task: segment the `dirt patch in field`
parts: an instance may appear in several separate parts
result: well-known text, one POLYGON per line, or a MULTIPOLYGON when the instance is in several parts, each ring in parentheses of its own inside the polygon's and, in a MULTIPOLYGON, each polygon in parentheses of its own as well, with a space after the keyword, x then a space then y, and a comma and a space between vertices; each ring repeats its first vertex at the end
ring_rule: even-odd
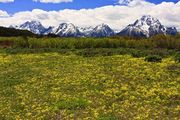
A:
POLYGON ((13 46, 14 42, 12 41, 0 41, 0 48, 9 48, 13 46))

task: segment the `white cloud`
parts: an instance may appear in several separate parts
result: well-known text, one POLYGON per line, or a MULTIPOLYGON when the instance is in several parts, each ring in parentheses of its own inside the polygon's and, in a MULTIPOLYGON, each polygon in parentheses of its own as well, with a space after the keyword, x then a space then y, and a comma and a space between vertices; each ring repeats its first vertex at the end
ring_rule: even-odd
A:
POLYGON ((119 0, 119 4, 125 5, 129 4, 132 0, 119 0))
POLYGON ((9 17, 8 13, 5 11, 0 10, 0 18, 5 17, 9 17))
POLYGON ((177 27, 177 31, 179 31, 180 33, 180 27, 177 27))
POLYGON ((69 2, 73 2, 73 0, 32 0, 36 2, 49 3, 56 3, 69 2))
POLYGON ((119 3, 121 5, 132 6, 130 7, 136 6, 140 6, 151 5, 155 5, 152 3, 148 2, 145 0, 119 0, 118 4, 119 3))
POLYGON ((0 0, 0 3, 3 3, 14 2, 14 0, 0 0))
POLYGON ((105 23, 107 24, 114 29, 118 29, 119 30, 126 26, 127 25, 134 22, 137 18, 139 18, 143 15, 151 15, 158 18, 162 23, 163 24, 167 26, 180 26, 180 13, 179 15, 180 7, 180 2, 176 3, 170 2, 164 2, 156 5, 145 1, 142 1, 139 5, 130 3, 126 6, 122 5, 109 6, 99 7, 101 8, 90 9, 72 10, 68 9, 57 11, 46 11, 38 9, 35 9, 31 11, 25 11, 17 13, 9 17, 1 18, 0 19, 0 25, 3 25, 8 26, 12 24, 14 25, 19 24, 21 24, 26 21, 35 20, 41 21, 43 25, 47 26, 51 25, 56 26, 63 22, 70 22, 78 26, 94 26, 98 24, 105 23))

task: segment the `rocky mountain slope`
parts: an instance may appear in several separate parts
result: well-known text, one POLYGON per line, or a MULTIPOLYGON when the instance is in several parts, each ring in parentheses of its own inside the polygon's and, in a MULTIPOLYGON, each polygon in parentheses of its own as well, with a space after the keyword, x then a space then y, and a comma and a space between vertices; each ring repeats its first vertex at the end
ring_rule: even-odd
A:
POLYGON ((134 23, 129 25, 120 32, 119 31, 118 35, 126 36, 141 37, 149 37, 159 34, 163 34, 168 35, 166 34, 174 35, 178 32, 177 31, 175 27, 166 27, 163 25, 161 23, 158 19, 153 17, 149 15, 145 16, 143 16, 139 19, 134 22, 134 23))

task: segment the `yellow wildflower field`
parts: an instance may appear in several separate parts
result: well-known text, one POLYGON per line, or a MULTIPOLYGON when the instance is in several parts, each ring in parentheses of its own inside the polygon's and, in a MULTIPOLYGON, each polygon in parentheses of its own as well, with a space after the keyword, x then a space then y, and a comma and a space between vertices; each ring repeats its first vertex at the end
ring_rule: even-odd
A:
POLYGON ((151 119, 168 120, 178 120, 180 112, 180 97, 179 93, 180 89, 180 80, 179 69, 170 69, 177 64, 172 58, 164 58, 161 63, 152 63, 144 61, 144 58, 134 58, 129 55, 97 56, 95 57, 85 57, 72 54, 64 55, 54 52, 51 53, 19 54, 10 54, 0 53, 0 120, 40 120, 44 119, 51 120, 66 120, 70 119, 81 120, 143 120, 151 119))

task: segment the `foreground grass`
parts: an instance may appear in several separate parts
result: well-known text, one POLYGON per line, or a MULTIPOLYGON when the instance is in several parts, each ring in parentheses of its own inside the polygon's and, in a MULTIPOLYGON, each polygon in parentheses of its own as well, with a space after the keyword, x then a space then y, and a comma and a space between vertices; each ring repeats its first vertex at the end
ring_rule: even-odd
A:
POLYGON ((57 52, 45 53, 47 52, 31 53, 26 54, 22 53, 9 54, 1 50, 0 55, 0 120, 17 119, 66 119, 83 119, 116 120, 121 119, 125 120, 130 119, 168 119, 178 120, 180 111, 179 101, 180 99, 179 92, 180 88, 179 63, 175 63, 172 57, 164 58, 161 63, 153 63, 145 62, 143 57, 139 58, 135 58, 129 55, 96 56, 90 57, 78 56, 80 55, 72 53, 66 54, 61 54, 57 52))

